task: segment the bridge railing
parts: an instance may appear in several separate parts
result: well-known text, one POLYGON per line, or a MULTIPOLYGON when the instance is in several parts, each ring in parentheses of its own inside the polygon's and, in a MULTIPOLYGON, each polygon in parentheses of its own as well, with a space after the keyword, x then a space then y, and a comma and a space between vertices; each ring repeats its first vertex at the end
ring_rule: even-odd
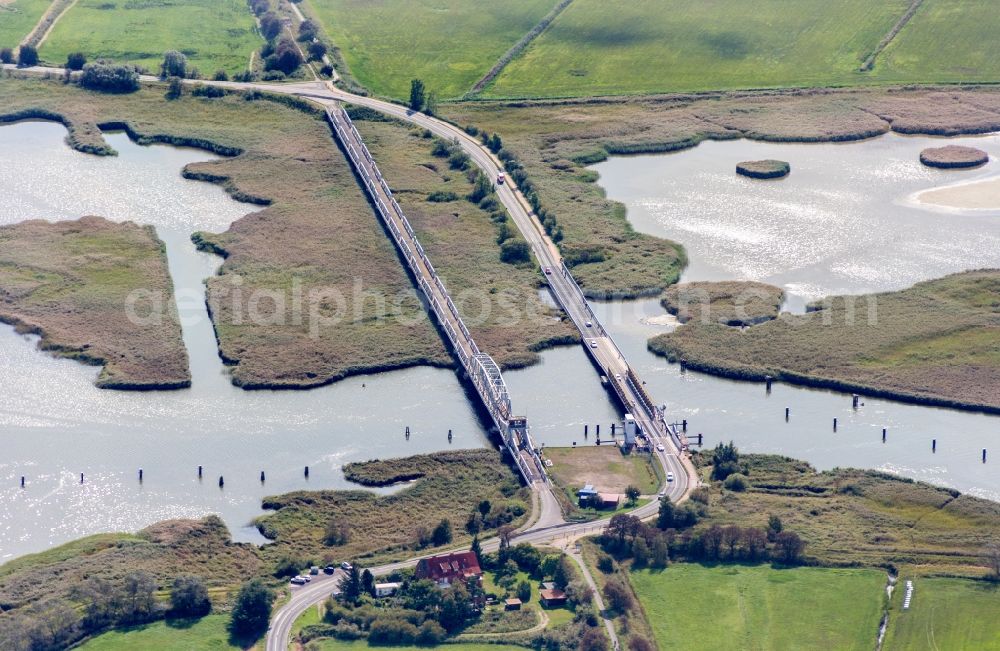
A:
MULTIPOLYGON (((360 176, 382 219, 414 275, 421 290, 445 333, 463 368, 473 384, 524 478, 530 483, 535 474, 520 455, 520 444, 510 430, 509 423, 512 414, 510 398, 499 368, 489 356, 481 352, 411 226, 346 111, 341 108, 326 110, 329 122, 360 176)), ((529 436, 525 430, 527 450, 534 455, 529 436)))

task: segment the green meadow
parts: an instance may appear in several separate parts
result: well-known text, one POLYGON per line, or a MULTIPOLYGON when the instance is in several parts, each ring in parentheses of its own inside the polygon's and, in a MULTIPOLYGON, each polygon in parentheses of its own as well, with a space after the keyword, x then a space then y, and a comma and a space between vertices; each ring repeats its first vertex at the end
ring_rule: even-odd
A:
POLYGON ((198 620, 184 620, 158 621, 150 624, 115 630, 96 636, 78 647, 79 651, 133 651, 137 649, 155 649, 159 651, 204 651, 241 649, 241 646, 230 643, 227 627, 229 620, 228 615, 210 615, 198 620))
POLYGON ((556 0, 504 0, 497 2, 468 0, 306 0, 335 44, 341 49, 354 77, 378 95, 408 98, 410 79, 419 78, 442 99, 461 96, 471 88, 511 46, 536 25, 556 5, 556 0))
POLYGON ((0 0, 0 47, 7 47, 16 48, 25 37, 30 33, 51 3, 50 0, 0 0))
POLYGON ((914 591, 910 608, 902 610, 906 575, 900 577, 892 598, 888 629, 883 647, 884 651, 993 651, 1000 650, 1000 622, 997 617, 1000 612, 1000 585, 991 583, 960 579, 940 578, 914 578, 914 591))
POLYGON ((661 571, 645 570, 631 573, 630 579, 651 625, 660 650, 707 651, 771 651, 827 649, 868 651, 874 647, 883 609, 886 574, 876 570, 811 568, 775 569, 768 565, 707 565, 677 563, 661 571))
POLYGON ((83 52, 89 59, 104 58, 137 64, 155 73, 166 50, 178 50, 186 54, 191 64, 207 77, 221 69, 230 74, 245 70, 249 64, 251 53, 263 43, 247 3, 242 0, 79 0, 60 19, 40 49, 41 59, 52 64, 62 64, 70 52, 83 52))

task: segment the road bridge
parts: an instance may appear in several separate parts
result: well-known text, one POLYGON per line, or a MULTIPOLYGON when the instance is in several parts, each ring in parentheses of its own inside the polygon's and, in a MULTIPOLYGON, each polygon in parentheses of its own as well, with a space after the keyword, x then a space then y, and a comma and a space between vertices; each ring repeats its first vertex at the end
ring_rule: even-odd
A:
POLYGON ((488 354, 480 350, 458 311, 447 290, 426 254, 402 209, 397 202, 346 110, 337 104, 326 108, 327 118, 336 136, 360 178, 379 216, 416 281, 462 368, 470 381, 501 437, 504 445, 528 485, 546 484, 547 475, 530 435, 526 418, 515 414, 500 368, 488 354))

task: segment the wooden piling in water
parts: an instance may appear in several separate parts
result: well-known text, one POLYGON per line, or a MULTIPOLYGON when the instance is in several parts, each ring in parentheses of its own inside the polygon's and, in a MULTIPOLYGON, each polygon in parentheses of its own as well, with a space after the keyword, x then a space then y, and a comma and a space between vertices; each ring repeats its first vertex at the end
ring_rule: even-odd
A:
POLYGON ((932 439, 932 452, 936 453, 936 439, 932 439))
POLYGON ((200 465, 199 465, 197 470, 198 474, 198 478, 201 479, 203 475, 203 467, 200 465))
POLYGON ((790 415, 790 408, 786 407, 785 410, 785 417, 786 423, 789 419, 790 415))
POLYGON ((884 428, 882 430, 882 439, 883 443, 885 443, 887 438, 887 430, 888 429, 884 428))
POLYGON ((140 483, 143 481, 143 469, 141 468, 139 468, 138 473, 138 479, 140 483))
POLYGON ((220 488, 224 487, 224 477, 222 476, 219 477, 218 485, 220 488))
POLYGON ((309 467, 310 466, 305 466, 304 471, 304 475, 308 480, 310 472, 309 467))
POLYGON ((262 470, 260 473, 260 482, 263 483, 265 482, 265 472, 262 470))
POLYGON ((834 417, 833 422, 833 431, 836 432, 837 430, 838 423, 838 419, 834 417))
POLYGON ((770 393, 772 389, 772 377, 768 374, 766 377, 765 375, 766 391, 768 393, 770 393))
POLYGON ((25 486, 25 477, 23 476, 21 476, 20 480, 20 484, 21 488, 24 488, 25 486))

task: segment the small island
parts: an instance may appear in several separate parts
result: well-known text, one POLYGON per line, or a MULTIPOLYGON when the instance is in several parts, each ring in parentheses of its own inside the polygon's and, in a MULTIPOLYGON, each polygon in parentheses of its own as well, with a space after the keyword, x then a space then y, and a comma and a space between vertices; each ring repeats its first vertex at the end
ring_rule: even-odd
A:
POLYGON ((944 147, 923 149, 920 154, 920 160, 922 164, 931 167, 947 169, 978 167, 988 162, 990 156, 985 152, 977 148, 954 145, 949 145, 944 147))
POLYGON ((790 166, 788 162, 771 159, 751 161, 745 161, 737 164, 736 170, 737 174, 757 179, 771 179, 782 178, 786 176, 790 173, 790 166))

